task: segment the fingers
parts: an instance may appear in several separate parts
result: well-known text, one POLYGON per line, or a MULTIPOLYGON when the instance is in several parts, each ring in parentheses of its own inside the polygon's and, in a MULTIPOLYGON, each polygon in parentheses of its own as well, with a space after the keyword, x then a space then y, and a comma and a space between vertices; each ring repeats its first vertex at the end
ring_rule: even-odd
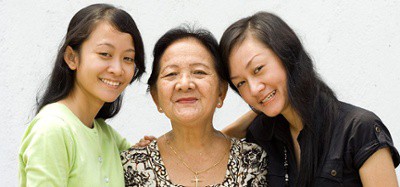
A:
POLYGON ((150 142, 157 139, 156 137, 152 136, 146 136, 148 135, 145 136, 141 139, 133 146, 138 147, 146 147, 149 143, 150 145, 150 142))
POLYGON ((146 140, 141 140, 133 146, 137 147, 145 147, 152 141, 146 140))
POLYGON ((152 141, 158 139, 155 137, 150 135, 150 136, 145 135, 143 139, 146 140, 152 141))

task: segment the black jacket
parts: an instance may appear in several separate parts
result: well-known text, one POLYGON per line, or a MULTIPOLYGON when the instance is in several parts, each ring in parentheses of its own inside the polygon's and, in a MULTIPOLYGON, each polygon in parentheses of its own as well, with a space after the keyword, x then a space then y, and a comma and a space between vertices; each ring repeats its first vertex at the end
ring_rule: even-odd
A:
MULTIPOLYGON (((379 149, 385 147, 389 147, 391 151, 393 161, 396 168, 399 164, 400 156, 394 145, 390 134, 388 130, 377 116, 373 113, 364 109, 345 103, 340 102, 337 123, 332 125, 332 131, 330 147, 322 154, 326 156, 324 163, 320 163, 317 170, 318 172, 315 181, 315 186, 321 186, 325 187, 334 186, 362 186, 361 180, 358 171, 365 161, 375 152, 379 149)), ((285 118, 281 115, 271 118, 261 114, 253 121, 248 130, 246 137, 247 141, 256 143, 266 150, 268 157, 268 173, 267 178, 269 186, 278 187, 285 186, 285 173, 289 173, 289 185, 294 186, 297 174, 299 175, 296 164, 292 140, 289 129, 289 125, 285 118), (287 158, 288 166, 285 170, 284 163, 284 146, 287 150, 287 158)), ((298 139, 300 147, 305 143, 301 138, 301 131, 298 139)))

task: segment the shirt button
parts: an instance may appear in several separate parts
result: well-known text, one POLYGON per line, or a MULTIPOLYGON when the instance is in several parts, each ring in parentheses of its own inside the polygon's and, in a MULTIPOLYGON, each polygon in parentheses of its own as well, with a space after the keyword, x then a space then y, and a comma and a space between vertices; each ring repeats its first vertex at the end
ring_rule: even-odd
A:
POLYGON ((109 182, 109 178, 107 177, 105 178, 104 179, 105 183, 108 183, 109 182))
POLYGON ((377 126, 376 125, 375 130, 376 132, 380 133, 381 131, 381 129, 377 126))
POLYGON ((103 160, 101 156, 99 156, 98 159, 99 163, 102 163, 103 160))
POLYGON ((331 175, 335 177, 337 174, 336 170, 332 170, 331 173, 331 175))

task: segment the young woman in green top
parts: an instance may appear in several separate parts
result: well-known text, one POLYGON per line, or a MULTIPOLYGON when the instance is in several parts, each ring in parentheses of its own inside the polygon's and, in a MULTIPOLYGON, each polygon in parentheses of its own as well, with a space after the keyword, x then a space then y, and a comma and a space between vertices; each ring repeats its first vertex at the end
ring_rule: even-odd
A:
POLYGON ((124 186, 123 171, 119 154, 122 151, 130 147, 129 143, 103 121, 116 115, 120 111, 123 90, 133 81, 139 78, 145 70, 143 41, 134 21, 128 13, 122 10, 106 4, 95 4, 84 8, 77 12, 70 22, 65 39, 58 52, 48 85, 43 95, 38 99, 37 114, 26 130, 19 153, 19 170, 20 186, 124 186))

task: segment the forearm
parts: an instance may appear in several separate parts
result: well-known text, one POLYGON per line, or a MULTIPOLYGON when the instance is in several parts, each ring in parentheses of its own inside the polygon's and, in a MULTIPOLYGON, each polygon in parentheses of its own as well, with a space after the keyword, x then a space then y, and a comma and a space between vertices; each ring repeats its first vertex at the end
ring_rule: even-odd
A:
POLYGON ((240 139, 245 138, 247 130, 251 123, 255 118, 257 115, 256 113, 251 110, 250 110, 235 121, 223 129, 222 130, 223 133, 231 137, 234 137, 240 139))

